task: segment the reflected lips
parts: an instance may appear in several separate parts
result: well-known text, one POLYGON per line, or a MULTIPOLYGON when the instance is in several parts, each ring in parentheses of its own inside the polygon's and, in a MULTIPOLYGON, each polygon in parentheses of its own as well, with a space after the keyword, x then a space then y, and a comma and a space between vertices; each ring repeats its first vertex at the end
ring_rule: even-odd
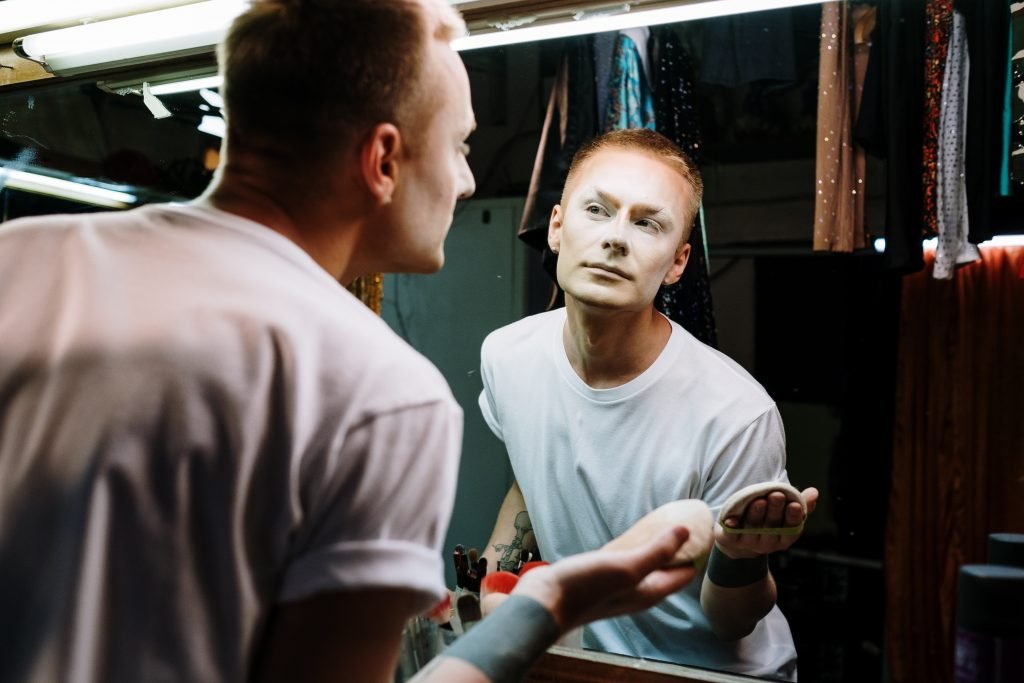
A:
POLYGON ((602 272, 613 274, 625 279, 629 279, 629 276, 624 272, 614 267, 601 264, 586 264, 586 268, 604 271, 602 272))

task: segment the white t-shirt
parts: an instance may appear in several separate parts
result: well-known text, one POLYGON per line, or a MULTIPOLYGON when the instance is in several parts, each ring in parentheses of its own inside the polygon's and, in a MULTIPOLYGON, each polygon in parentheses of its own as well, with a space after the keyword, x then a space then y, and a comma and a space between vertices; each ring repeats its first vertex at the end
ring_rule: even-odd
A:
POLYGON ((253 651, 274 605, 329 591, 392 587, 414 591, 424 609, 444 594, 441 548, 453 501, 463 417, 440 373, 292 242, 262 225, 214 209, 167 205, 114 214, 42 217, 0 225, 0 606, 0 681, 220 681, 248 679, 253 651))
MULTIPOLYGON (((733 360, 705 345, 673 322, 670 340, 656 361, 641 375, 618 387, 600 390, 589 387, 570 366, 562 340, 566 311, 559 309, 524 319, 491 333, 483 343, 481 410, 492 431, 505 443, 518 484, 523 493, 542 557, 549 561, 601 547, 656 507, 675 499, 694 498, 706 501, 715 516, 730 494, 748 484, 772 480, 786 481, 784 433, 777 408, 761 386, 733 360)), ((714 636, 699 604, 700 580, 645 613, 597 622, 584 631, 584 646, 593 649, 755 675, 789 676, 795 669, 796 654, 788 624, 777 607, 762 620, 751 635, 737 642, 725 642, 714 636)))

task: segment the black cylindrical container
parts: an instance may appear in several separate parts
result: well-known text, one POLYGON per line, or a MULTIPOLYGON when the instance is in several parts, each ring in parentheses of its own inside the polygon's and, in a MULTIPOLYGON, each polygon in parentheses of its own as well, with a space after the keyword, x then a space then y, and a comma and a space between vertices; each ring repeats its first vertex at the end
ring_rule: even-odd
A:
POLYGON ((1024 568, 1024 534, 1006 533, 994 533, 989 535, 987 547, 987 564, 1004 565, 1024 568))
POLYGON ((958 587, 955 683, 1021 683, 1024 679, 1024 569, 1014 567, 991 565, 965 565, 960 568, 958 587))

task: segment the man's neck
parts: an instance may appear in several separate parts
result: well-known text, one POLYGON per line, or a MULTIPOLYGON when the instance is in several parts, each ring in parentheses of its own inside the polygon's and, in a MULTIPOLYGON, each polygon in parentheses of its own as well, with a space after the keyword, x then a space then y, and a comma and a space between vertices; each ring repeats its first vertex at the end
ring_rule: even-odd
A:
POLYGON ((611 311, 581 304, 567 294, 566 299, 567 322, 563 330, 563 343, 568 360, 576 373, 588 386, 598 389, 611 388, 622 385, 640 375, 654 363, 666 345, 671 334, 671 324, 652 306, 639 311, 611 311))
POLYGON ((237 163, 228 162, 219 170, 209 189, 194 202, 198 205, 206 205, 260 223, 289 239, 301 248, 334 278, 344 282, 355 265, 353 261, 360 232, 356 210, 346 211, 342 201, 335 197, 331 203, 324 202, 324 192, 318 197, 315 189, 303 201, 298 194, 310 189, 293 187, 288 181, 276 182, 269 180, 275 175, 242 160, 237 163), (345 216, 352 216, 353 220, 346 221, 345 216))

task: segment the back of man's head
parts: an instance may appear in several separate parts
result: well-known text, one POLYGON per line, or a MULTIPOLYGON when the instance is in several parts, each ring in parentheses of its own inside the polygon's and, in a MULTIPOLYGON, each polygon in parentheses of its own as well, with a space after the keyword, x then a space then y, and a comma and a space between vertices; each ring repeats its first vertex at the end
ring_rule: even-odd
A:
POLYGON ((228 129, 228 150, 238 146, 285 160, 300 158, 314 163, 357 141, 375 124, 388 121, 407 131, 428 106, 430 89, 423 76, 421 66, 429 40, 450 40, 465 31, 459 15, 441 0, 256 0, 250 9, 237 18, 217 51, 224 80, 223 92, 228 129))
POLYGON ((646 128, 633 128, 616 130, 605 133, 582 145, 575 155, 568 171, 562 198, 564 204, 573 181, 586 161, 604 150, 621 150, 646 154, 666 164, 677 171, 690 191, 690 201, 686 203, 690 213, 683 218, 684 232, 684 239, 688 238, 690 229, 702 200, 703 190, 703 183, 701 175, 695 164, 677 145, 660 133, 646 128))

